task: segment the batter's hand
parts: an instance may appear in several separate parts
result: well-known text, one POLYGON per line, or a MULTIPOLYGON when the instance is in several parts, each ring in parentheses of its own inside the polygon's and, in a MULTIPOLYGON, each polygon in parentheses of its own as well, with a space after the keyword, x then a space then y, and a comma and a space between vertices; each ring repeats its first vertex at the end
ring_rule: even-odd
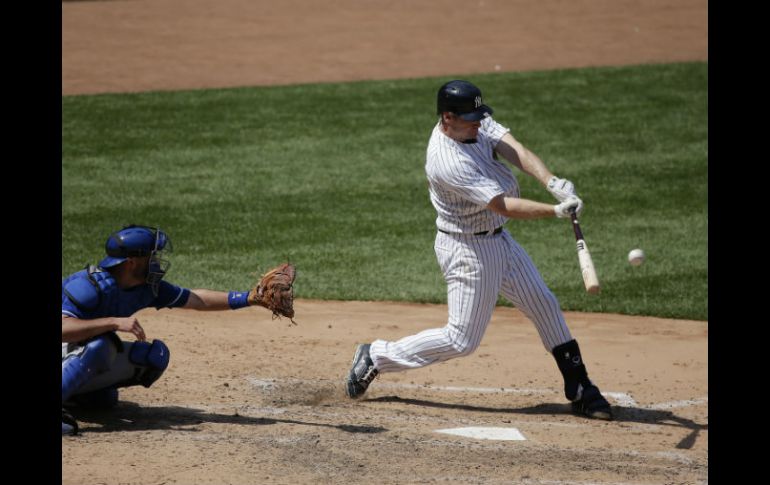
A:
POLYGON ((134 334, 139 341, 146 341, 146 336, 144 330, 137 319, 134 317, 128 317, 124 318, 116 318, 115 320, 117 321, 118 327, 115 331, 130 333, 134 334))
POLYGON ((558 201, 563 202, 569 197, 573 196, 577 196, 573 183, 566 179, 562 179, 552 176, 547 183, 547 189, 558 201))
POLYGON ((564 201, 554 206, 554 210, 556 217, 561 218, 569 218, 573 211, 579 216, 583 209, 583 203, 581 199, 576 196, 571 196, 564 201))

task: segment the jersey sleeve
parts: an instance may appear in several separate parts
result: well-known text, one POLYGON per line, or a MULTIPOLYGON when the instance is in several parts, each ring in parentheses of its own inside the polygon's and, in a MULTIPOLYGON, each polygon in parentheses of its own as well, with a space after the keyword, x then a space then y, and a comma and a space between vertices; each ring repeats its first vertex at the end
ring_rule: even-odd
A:
POLYGON ((153 304, 156 309, 167 308, 181 307, 185 305, 189 299, 190 293, 189 289, 180 287, 165 281, 161 281, 159 286, 158 295, 153 304))
POLYGON ((483 118, 481 125, 480 130, 488 140, 493 150, 505 134, 511 131, 509 128, 505 127, 497 122, 491 117, 483 118))

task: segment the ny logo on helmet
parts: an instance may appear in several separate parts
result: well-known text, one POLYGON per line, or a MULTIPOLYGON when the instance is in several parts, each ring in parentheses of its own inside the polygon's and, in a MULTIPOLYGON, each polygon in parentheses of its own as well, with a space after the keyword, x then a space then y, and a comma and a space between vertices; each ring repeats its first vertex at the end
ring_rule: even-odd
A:
POLYGON ((481 96, 476 96, 475 99, 475 108, 479 108, 483 103, 482 104, 482 100, 481 96))

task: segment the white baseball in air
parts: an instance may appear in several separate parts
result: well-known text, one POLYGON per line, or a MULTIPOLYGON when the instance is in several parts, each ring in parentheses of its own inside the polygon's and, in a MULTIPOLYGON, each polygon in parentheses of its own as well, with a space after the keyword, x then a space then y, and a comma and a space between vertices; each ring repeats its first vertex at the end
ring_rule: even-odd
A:
POLYGON ((638 266, 642 264, 645 260, 645 256, 643 250, 639 249, 632 249, 628 254, 628 260, 630 264, 634 266, 638 266))

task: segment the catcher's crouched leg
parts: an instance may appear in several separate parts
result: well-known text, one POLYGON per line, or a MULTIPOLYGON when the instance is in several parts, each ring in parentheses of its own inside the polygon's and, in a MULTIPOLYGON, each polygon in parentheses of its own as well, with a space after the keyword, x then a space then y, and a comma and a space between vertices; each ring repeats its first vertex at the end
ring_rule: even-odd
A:
POLYGON ((117 401, 117 388, 139 385, 150 387, 164 372, 168 366, 170 358, 170 352, 165 343, 156 339, 151 342, 123 342, 125 350, 117 356, 110 370, 98 376, 78 391, 78 395, 91 393, 95 391, 101 391, 106 394, 100 397, 109 400, 109 393, 113 394, 117 401))
POLYGON ((132 382, 118 386, 122 387, 139 384, 147 388, 151 386, 164 372, 168 366, 170 358, 170 351, 163 341, 155 339, 152 343, 142 342, 135 342, 129 353, 129 360, 136 365, 140 367, 141 371, 135 374, 132 382))
POLYGON ((68 401, 72 396, 81 392, 101 376, 110 371, 114 367, 114 363, 120 350, 112 334, 104 334, 93 338, 82 344, 69 346, 62 358, 62 393, 61 398, 63 403, 68 401))

